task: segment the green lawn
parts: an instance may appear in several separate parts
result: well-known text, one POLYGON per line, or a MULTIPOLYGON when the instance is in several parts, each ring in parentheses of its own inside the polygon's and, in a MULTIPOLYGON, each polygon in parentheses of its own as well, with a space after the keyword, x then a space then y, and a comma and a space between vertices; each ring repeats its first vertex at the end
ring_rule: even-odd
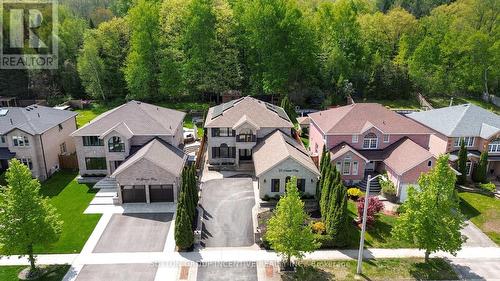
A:
MULTIPOLYGON (((18 281, 18 273, 27 266, 0 266, 0 280, 5 281, 18 281)), ((58 281, 62 280, 64 276, 71 266, 67 265, 55 265, 50 267, 55 271, 50 273, 39 279, 36 279, 36 281, 58 281)))
POLYGON ((45 253, 79 253, 92 232, 101 216, 97 214, 88 215, 83 213, 94 196, 96 192, 90 186, 83 184, 78 184, 75 179, 77 173, 73 172, 58 172, 48 180, 42 184, 41 193, 45 196, 49 197, 50 202, 57 210, 63 222, 63 229, 60 239, 55 243, 49 246, 43 247, 36 247, 35 252, 40 254, 45 253))
MULTIPOLYGON (((380 213, 373 227, 367 229, 365 240, 365 247, 382 248, 414 248, 415 246, 411 243, 396 240, 391 233, 392 228, 398 217, 380 213)), ((350 239, 348 248, 355 248, 359 247, 360 229, 355 225, 351 223, 349 231, 349 237, 350 239)), ((357 212, 356 203, 349 200, 348 207, 352 220, 357 219, 357 212)))
MULTIPOLYGON (((364 280, 457 280, 458 277, 451 267, 445 260, 437 258, 431 259, 428 264, 424 263, 423 259, 413 258, 409 259, 376 259, 363 262, 363 270, 364 280)), ((297 267, 297 272, 283 275, 282 280, 320 281, 327 280, 354 280, 356 269, 356 261, 351 260, 347 261, 326 261, 304 262, 297 267)))
POLYGON ((87 109, 78 109, 74 111, 78 113, 78 114, 76 118, 78 128, 79 128, 86 124, 102 113, 113 107, 110 106, 94 104, 89 108, 87 109))
POLYGON ((486 195, 476 193, 462 192, 459 195, 461 199, 460 207, 463 214, 468 218, 487 235, 498 245, 500 245, 500 200, 486 195))
MULTIPOLYGON (((460 98, 454 97, 453 101, 453 105, 457 105, 462 104, 471 103, 492 111, 497 114, 500 114, 500 107, 498 107, 493 104, 485 102, 484 101, 480 99, 470 98, 460 98)), ((449 106, 450 102, 450 97, 431 97, 426 99, 436 108, 446 107, 449 106)))
POLYGON ((366 103, 370 102, 379 103, 383 105, 392 109, 420 109, 421 107, 418 101, 415 97, 411 97, 407 99, 388 100, 376 99, 364 99, 360 101, 355 101, 357 102, 361 102, 366 103))

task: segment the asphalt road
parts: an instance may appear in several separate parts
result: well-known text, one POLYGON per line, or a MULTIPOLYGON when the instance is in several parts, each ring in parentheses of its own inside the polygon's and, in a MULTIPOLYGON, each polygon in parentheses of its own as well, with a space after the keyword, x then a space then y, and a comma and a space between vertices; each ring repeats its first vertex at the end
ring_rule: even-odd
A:
POLYGON ((201 206, 204 211, 203 217, 202 244, 206 247, 233 247, 250 246, 254 244, 254 240, 252 214, 252 208, 255 204, 253 186, 251 178, 226 178, 207 181, 202 185, 201 206))
POLYGON ((110 264, 108 265, 84 265, 77 278, 76 281, 104 281, 102 280, 111 281, 154 281, 157 269, 157 266, 153 264, 110 264))
POLYGON ((197 272, 197 281, 258 281, 256 263, 247 263, 239 264, 235 265, 230 263, 218 263, 216 264, 199 264, 197 272))
POLYGON ((94 253, 134 252, 159 252, 163 251, 173 215, 172 213, 142 213, 140 214, 114 214, 106 227, 104 232, 93 250, 94 253))

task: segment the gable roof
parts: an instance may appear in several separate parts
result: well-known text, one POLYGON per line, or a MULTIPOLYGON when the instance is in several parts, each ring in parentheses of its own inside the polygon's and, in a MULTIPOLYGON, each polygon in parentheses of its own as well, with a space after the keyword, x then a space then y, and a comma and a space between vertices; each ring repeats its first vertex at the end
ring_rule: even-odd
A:
POLYGON ((181 125, 186 113, 138 101, 129 101, 129 102, 108 111, 99 116, 71 134, 73 136, 101 136, 110 129, 119 125, 121 130, 128 131, 133 135, 171 135, 175 134, 175 130, 181 125))
POLYGON ((279 130, 277 130, 270 134, 259 143, 253 150, 253 159, 256 176, 259 176, 277 165, 287 159, 292 159, 319 176, 320 174, 317 168, 306 149, 299 143, 279 130))
POLYGON ((231 128, 240 121, 242 117, 246 115, 246 118, 251 120, 256 125, 261 128, 265 127, 278 128, 292 128, 293 125, 288 116, 282 108, 249 96, 241 98, 209 108, 205 122, 205 127, 208 128, 227 127, 231 128))
POLYGON ((408 138, 404 138, 399 141, 397 145, 387 152, 386 156, 383 162, 398 174, 401 175, 406 172, 412 169, 418 165, 434 157, 430 152, 414 142, 408 138))
POLYGON ((180 175, 184 166, 187 157, 183 151, 157 138, 155 138, 149 142, 123 162, 114 172, 111 177, 114 177, 126 171, 129 167, 133 166, 140 161, 147 161, 171 174, 176 176, 180 175))
POLYGON ((8 107, 0 108, 0 134, 5 134, 15 129, 19 129, 29 134, 33 135, 40 134, 55 126, 56 126, 71 118, 73 118, 78 114, 75 112, 57 109, 54 108, 36 105, 32 105, 27 107, 8 107))
POLYGON ((464 105, 459 105, 408 114, 408 117, 446 136, 451 137, 480 136, 487 139, 492 135, 500 131, 500 118, 497 114, 478 106, 471 104, 462 104, 464 105))
POLYGON ((343 142, 330 149, 331 157, 332 160, 337 158, 341 156, 350 151, 358 156, 367 162, 371 161, 370 160, 349 145, 345 142, 343 142))
POLYGON ((429 129, 414 121, 388 109, 381 105, 376 103, 358 103, 326 110, 309 114, 310 119, 326 134, 360 134, 370 128, 374 127, 386 134, 428 134, 432 133, 429 129))

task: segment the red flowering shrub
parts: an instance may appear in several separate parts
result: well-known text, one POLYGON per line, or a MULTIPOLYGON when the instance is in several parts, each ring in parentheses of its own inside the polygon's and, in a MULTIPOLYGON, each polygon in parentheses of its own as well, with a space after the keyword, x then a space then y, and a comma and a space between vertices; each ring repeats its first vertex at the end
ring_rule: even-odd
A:
MULTIPOLYGON (((367 223, 366 221, 367 226, 371 226, 374 224, 376 215, 385 208, 382 202, 376 197, 369 197, 368 201, 367 218, 367 223)), ((361 223, 362 221, 363 212, 364 206, 364 197, 362 197, 358 199, 357 204, 358 216, 361 223)))

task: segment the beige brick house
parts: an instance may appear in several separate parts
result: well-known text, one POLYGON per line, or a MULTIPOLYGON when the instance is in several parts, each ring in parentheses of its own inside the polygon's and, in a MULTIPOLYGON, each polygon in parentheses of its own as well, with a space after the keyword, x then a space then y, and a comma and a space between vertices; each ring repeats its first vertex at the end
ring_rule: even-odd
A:
POLYGON ((119 203, 127 203, 140 202, 144 203, 157 202, 175 202, 177 197, 177 190, 180 185, 180 176, 186 161, 186 156, 180 148, 183 142, 183 120, 186 113, 137 101, 131 101, 102 114, 81 128, 72 133, 76 147, 80 173, 81 177, 109 177, 116 180, 117 192, 119 203))
POLYGON ((69 134, 76 129, 76 113, 37 105, 25 107, 8 107, 0 108, 0 169, 4 170, 8 168, 8 160, 16 158, 29 167, 34 177, 44 181, 47 178, 59 169, 59 155, 64 154, 70 154, 75 152, 75 147, 72 139, 69 134))

